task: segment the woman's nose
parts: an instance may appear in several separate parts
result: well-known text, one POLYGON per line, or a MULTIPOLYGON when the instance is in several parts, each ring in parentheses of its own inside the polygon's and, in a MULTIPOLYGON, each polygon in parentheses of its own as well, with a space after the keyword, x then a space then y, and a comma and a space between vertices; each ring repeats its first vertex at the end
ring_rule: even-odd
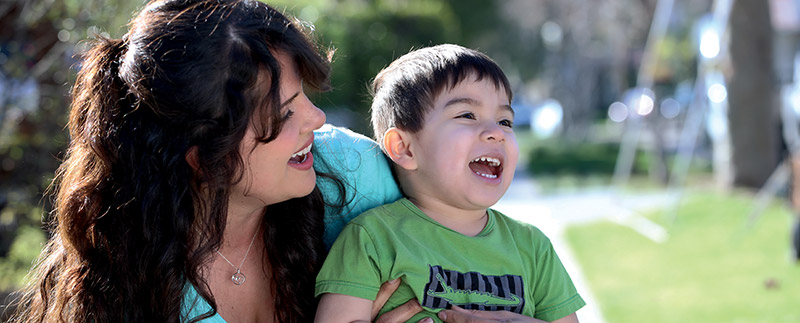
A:
POLYGON ((326 120, 326 116, 324 112, 313 104, 310 100, 306 99, 307 101, 307 105, 306 128, 302 130, 306 132, 310 132, 315 130, 323 126, 326 120))

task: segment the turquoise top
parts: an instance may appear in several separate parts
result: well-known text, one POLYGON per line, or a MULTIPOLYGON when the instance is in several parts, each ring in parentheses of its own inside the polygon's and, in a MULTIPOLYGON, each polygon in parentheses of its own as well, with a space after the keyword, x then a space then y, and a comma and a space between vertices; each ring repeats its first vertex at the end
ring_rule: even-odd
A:
MULTIPOLYGON (((327 207, 325 213, 325 224, 326 228, 324 236, 325 246, 329 249, 345 225, 352 219, 365 211, 378 206, 396 201, 402 197, 400 190, 391 173, 389 162, 375 141, 371 139, 344 128, 336 127, 327 124, 315 132, 315 140, 314 165, 317 172, 333 174, 343 182, 346 194, 345 205, 340 209, 332 207, 327 207)), ((319 176, 316 184, 321 190, 326 201, 340 201, 338 191, 330 180, 319 176)))
MULTIPOLYGON (((314 167, 317 172, 332 174, 344 183, 346 197, 342 208, 327 206, 325 212, 325 231, 323 239, 328 250, 345 225, 353 218, 363 212, 374 207, 395 201, 402 197, 399 189, 391 173, 388 161, 376 143, 369 138, 346 129, 327 124, 315 132, 314 147, 314 167)), ((187 284, 184 301, 182 308, 183 322, 212 310, 210 306, 197 292, 191 284, 187 284)), ((318 176, 317 183, 326 201, 340 201, 339 191, 329 179, 318 176)), ((201 322, 205 323, 226 322, 218 313, 201 322)))

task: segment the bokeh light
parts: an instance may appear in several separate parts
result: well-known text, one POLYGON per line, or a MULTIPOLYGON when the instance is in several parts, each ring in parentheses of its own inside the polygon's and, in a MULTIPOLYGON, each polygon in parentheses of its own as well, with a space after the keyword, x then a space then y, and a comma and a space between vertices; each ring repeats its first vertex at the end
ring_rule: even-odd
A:
POLYGON ((709 87, 707 93, 708 97, 711 102, 718 103, 724 102, 727 97, 727 90, 723 84, 719 83, 715 83, 709 87))
POLYGON ((712 28, 706 28, 702 33, 700 43, 700 52, 702 56, 709 59, 714 58, 719 55, 720 51, 720 43, 719 36, 716 30, 712 28))
POLYGON ((622 122, 627 119, 628 115, 628 107, 623 103, 618 101, 611 104, 608 109, 608 118, 614 122, 622 122))
POLYGON ((659 111, 663 117, 667 119, 671 119, 676 117, 680 114, 681 110, 681 106, 679 102, 672 98, 666 98, 661 102, 659 111))
POLYGON ((541 36, 544 43, 548 49, 553 50, 557 50, 560 48, 563 38, 563 32, 561 26, 557 23, 553 21, 546 21, 541 28, 541 36))
POLYGON ((543 102, 543 104, 533 111, 532 119, 534 131, 538 137, 545 138, 551 136, 560 125, 563 117, 563 109, 560 103, 553 99, 548 99, 543 102))
POLYGON ((644 116, 648 115, 654 110, 654 105, 653 98, 644 93, 639 97, 638 103, 637 101, 636 111, 639 115, 644 116))

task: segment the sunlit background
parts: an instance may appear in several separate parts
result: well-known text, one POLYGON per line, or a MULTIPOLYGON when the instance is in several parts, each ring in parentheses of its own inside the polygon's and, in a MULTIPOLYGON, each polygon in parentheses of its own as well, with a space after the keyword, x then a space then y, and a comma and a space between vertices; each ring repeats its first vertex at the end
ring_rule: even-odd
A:
MULTIPOLYGON (((314 34, 325 47, 335 48, 331 92, 312 95, 316 104, 327 112, 329 122, 369 135, 367 84, 381 68, 411 49, 442 43, 456 43, 485 52, 503 68, 511 80, 521 161, 512 187, 496 208, 540 227, 550 237, 588 305, 578 312, 582 322, 800 322, 800 267, 797 248, 800 195, 800 131, 798 124, 800 113, 800 0, 267 0, 315 29, 314 34)), ((1 0, 0 9, 0 305, 9 302, 8 294, 18 288, 47 235, 40 227, 52 204, 44 195, 69 139, 65 128, 69 92, 89 37, 122 37, 128 20, 144 3, 136 0, 1 0)))

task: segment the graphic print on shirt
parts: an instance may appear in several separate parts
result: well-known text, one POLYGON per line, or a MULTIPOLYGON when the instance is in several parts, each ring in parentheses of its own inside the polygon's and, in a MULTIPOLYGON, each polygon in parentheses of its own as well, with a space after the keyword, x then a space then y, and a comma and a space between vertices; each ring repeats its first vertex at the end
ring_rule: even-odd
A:
POLYGON ((497 311, 504 310, 521 314, 524 306, 524 286, 522 277, 514 275, 492 276, 474 272, 463 273, 456 271, 444 269, 440 266, 429 266, 429 280, 425 287, 425 295, 420 305, 430 308, 448 308, 448 304, 456 305, 466 309, 497 311))

